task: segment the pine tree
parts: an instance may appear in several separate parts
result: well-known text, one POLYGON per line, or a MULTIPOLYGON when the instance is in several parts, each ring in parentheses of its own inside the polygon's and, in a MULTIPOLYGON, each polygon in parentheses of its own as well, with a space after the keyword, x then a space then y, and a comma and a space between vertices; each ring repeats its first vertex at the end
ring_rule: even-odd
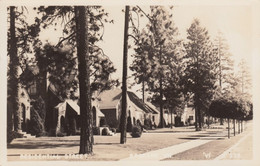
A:
MULTIPOLYGON (((108 15, 105 11, 101 6, 89 6, 89 10, 87 12, 89 24, 88 23, 89 32, 88 30, 89 44, 91 80, 91 91, 102 91, 111 88, 111 86, 118 85, 118 80, 112 80, 110 77, 111 73, 116 71, 110 59, 96 43, 101 40, 102 40, 104 32, 104 22, 108 22, 113 23, 113 20, 107 19, 108 15)), ((69 46, 70 55, 74 55, 76 51, 76 33, 75 16, 74 7, 70 6, 49 6, 45 7, 43 6, 39 6, 41 7, 35 8, 42 16, 34 21, 40 21, 43 30, 49 27, 56 29, 57 25, 61 25, 63 33, 58 42, 54 47, 61 50, 69 46)), ((74 80, 74 88, 77 84, 77 80, 74 80)), ((40 49, 44 51, 41 45, 36 49, 40 49)), ((56 64, 58 63, 52 62, 56 64)))
POLYGON ((75 8, 76 33, 77 52, 78 62, 79 77, 80 103, 80 119, 81 125, 80 144, 80 148, 79 153, 82 154, 92 154, 93 152, 93 143, 94 141, 92 129, 93 128, 92 117, 91 103, 90 82, 90 69, 89 71, 90 65, 89 58, 88 39, 89 41, 88 34, 88 26, 87 7, 81 6, 77 6, 75 8))
POLYGON ((8 73, 7 72, 8 80, 8 105, 10 106, 7 110, 7 116, 8 114, 7 120, 8 126, 7 124, 8 136, 12 130, 17 131, 21 130, 21 115, 19 112, 19 108, 18 89, 23 88, 22 84, 21 87, 19 84, 21 81, 20 75, 18 75, 18 70, 20 69, 23 71, 26 63, 29 61, 27 54, 32 52, 32 47, 35 43, 37 41, 37 37, 39 32, 39 24, 29 25, 26 21, 26 13, 27 9, 24 7, 19 7, 11 6, 7 8, 10 12, 9 19, 10 25, 8 29, 8 54, 9 58, 8 73))
POLYGON ((7 113, 8 117, 8 133, 12 130, 12 126, 14 126, 14 131, 16 131, 21 130, 21 126, 19 118, 20 118, 19 113, 19 106, 18 91, 18 87, 19 79, 18 74, 19 60, 17 50, 17 41, 15 21, 17 19, 16 12, 16 7, 12 6, 10 6, 10 26, 9 33, 10 31, 8 53, 10 57, 9 68, 9 80, 8 82, 10 87, 9 90, 9 100, 12 105, 12 109, 7 113), (12 116, 14 117, 13 122, 12 120, 12 116))
POLYGON ((252 93, 252 80, 250 72, 250 70, 245 59, 241 59, 241 60, 238 65, 239 69, 237 75, 237 81, 238 79, 237 86, 237 95, 240 96, 245 99, 250 101, 252 97, 251 95, 252 93))
POLYGON ((211 43, 210 38, 208 32, 205 28, 201 27, 200 23, 198 19, 194 19, 191 25, 187 31, 188 35, 187 37, 188 41, 185 45, 186 51, 186 55, 185 59, 186 63, 185 76, 185 87, 187 92, 191 92, 193 94, 193 98, 195 110, 195 124, 197 130, 201 129, 202 125, 202 116, 205 112, 213 96, 216 86, 217 74, 216 76, 217 60, 217 55, 213 48, 213 44, 211 43))
POLYGON ((233 90, 234 82, 234 62, 232 59, 232 55, 229 50, 229 47, 227 41, 224 37, 224 34, 219 31, 217 36, 214 42, 215 46, 217 50, 218 56, 218 63, 219 61, 218 68, 219 82, 220 92, 221 94, 226 95, 230 94, 233 90))
POLYGON ((165 79, 166 77, 164 72, 170 68, 170 64, 167 64, 170 56, 174 56, 181 42, 175 37, 178 35, 178 31, 174 24, 172 20, 172 16, 166 8, 161 6, 151 6, 149 14, 144 13, 140 7, 138 11, 145 15, 149 21, 145 29, 144 29, 136 35, 137 40, 136 45, 137 46, 135 50, 133 65, 129 68, 135 72, 134 75, 137 83, 143 83, 143 92, 145 83, 146 83, 148 91, 152 92, 152 98, 154 103, 160 105, 160 127, 164 127, 163 118, 163 106, 165 101, 163 101, 165 85, 165 79))

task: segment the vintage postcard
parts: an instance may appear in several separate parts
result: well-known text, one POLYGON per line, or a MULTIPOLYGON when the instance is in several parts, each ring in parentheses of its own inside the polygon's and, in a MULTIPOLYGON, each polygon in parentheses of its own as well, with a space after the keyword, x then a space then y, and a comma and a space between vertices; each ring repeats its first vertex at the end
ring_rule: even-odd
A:
POLYGON ((1 156, 0 165, 40 164, 77 165, 124 165, 130 164, 189 165, 231 165, 260 165, 257 155, 259 148, 258 138, 259 114, 257 111, 259 97, 259 51, 260 33, 259 17, 260 1, 140 1, 78 1, 74 2, 60 1, 9 1, 1 0, 0 4, 1 26, 1 54, 0 58, 1 68, 1 156))

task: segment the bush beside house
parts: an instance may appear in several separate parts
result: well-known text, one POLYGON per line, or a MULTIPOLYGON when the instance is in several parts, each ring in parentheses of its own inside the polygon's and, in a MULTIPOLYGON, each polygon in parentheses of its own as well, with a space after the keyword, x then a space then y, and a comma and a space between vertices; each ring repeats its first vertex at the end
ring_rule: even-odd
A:
POLYGON ((36 101, 32 102, 31 114, 31 118, 29 124, 29 131, 32 135, 36 135, 37 137, 47 135, 45 131, 44 121, 45 117, 45 112, 44 114, 45 106, 44 101, 39 97, 36 101))
POLYGON ((135 138, 141 137, 142 133, 142 130, 140 126, 138 125, 134 126, 133 125, 131 136, 135 138))

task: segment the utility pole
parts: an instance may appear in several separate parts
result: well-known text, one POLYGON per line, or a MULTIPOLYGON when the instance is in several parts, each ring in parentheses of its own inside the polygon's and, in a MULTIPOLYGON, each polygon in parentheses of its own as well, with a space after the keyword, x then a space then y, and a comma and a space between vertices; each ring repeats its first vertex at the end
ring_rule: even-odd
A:
POLYGON ((123 57, 123 68, 122 85, 122 103, 121 114, 120 133, 121 131, 120 140, 120 144, 125 144, 126 142, 126 137, 127 113, 126 115, 127 109, 127 61, 128 43, 128 36, 129 18, 129 6, 126 6, 125 9, 125 21, 124 36, 124 40, 123 57))

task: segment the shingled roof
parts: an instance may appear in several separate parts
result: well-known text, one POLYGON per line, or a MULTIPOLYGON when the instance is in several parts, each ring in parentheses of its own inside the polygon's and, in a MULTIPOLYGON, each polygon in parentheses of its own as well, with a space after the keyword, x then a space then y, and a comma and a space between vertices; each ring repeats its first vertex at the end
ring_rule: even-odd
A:
POLYGON ((141 109, 145 112, 147 113, 151 113, 156 114, 158 113, 146 104, 147 103, 142 102, 142 100, 136 95, 132 92, 128 91, 128 96, 131 101, 141 109))
MULTIPOLYGON (((114 88, 116 89, 108 90, 106 91, 101 93, 98 97, 100 102, 99 101, 100 109, 111 109, 116 108, 117 105, 121 98, 122 94, 122 90, 118 88, 114 88)), ((132 102, 139 108, 145 112, 146 113, 150 113, 157 114, 158 111, 154 110, 154 108, 150 107, 145 103, 143 103, 141 99, 134 93, 130 91, 127 92, 127 93, 130 100, 132 102)))

